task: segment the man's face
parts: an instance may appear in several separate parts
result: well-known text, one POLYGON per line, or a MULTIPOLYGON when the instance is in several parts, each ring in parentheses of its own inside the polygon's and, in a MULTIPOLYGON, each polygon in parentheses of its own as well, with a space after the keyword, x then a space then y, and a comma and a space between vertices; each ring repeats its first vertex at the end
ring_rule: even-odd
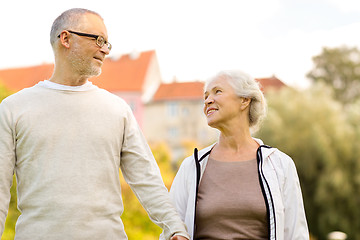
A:
MULTIPOLYGON (((68 60, 69 60, 74 71, 78 74, 82 76, 86 76, 88 78, 93 76, 97 76, 101 73, 101 69, 105 56, 109 54, 109 50, 107 46, 99 47, 96 43, 96 39, 88 37, 80 36, 75 34, 71 34, 72 39, 72 43, 68 60)), ((77 28, 79 29, 70 29, 73 31, 95 35, 99 35, 103 37, 107 40, 108 38, 107 31, 103 21, 99 16, 92 14, 84 14, 82 22, 77 28)))

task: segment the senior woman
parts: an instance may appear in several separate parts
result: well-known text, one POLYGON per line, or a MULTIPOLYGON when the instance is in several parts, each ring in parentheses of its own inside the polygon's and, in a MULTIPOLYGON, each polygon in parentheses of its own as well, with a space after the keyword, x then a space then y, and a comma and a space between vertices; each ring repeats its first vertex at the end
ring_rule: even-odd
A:
POLYGON ((274 239, 279 240, 302 239, 309 239, 309 236, 299 181, 294 163, 291 158, 279 150, 265 145, 261 140, 252 138, 251 133, 258 128, 266 113, 266 102, 257 82, 251 76, 239 71, 222 71, 206 82, 204 96, 204 112, 209 126, 218 129, 220 133, 218 141, 214 144, 200 151, 195 150, 194 155, 185 159, 181 165, 172 185, 170 192, 176 207, 187 227, 192 239, 274 239))

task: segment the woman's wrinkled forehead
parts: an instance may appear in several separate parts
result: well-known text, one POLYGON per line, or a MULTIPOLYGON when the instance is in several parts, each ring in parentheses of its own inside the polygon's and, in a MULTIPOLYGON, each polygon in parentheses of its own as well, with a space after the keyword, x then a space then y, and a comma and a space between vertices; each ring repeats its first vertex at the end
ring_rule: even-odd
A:
POLYGON ((227 85, 229 84, 228 77, 229 76, 223 75, 219 75, 212 78, 211 78, 205 82, 204 89, 204 93, 207 92, 217 86, 227 85))

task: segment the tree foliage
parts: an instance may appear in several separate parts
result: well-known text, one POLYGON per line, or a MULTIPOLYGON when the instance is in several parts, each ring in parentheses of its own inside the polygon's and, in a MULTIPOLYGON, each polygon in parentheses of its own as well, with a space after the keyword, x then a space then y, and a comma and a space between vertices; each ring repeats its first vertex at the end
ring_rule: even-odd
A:
POLYGON ((353 104, 344 110, 342 104, 334 100, 332 90, 323 84, 317 84, 311 88, 302 92, 291 89, 285 89, 275 93, 268 93, 267 98, 269 106, 268 116, 264 123, 263 128, 256 134, 267 144, 280 149, 292 157, 297 167, 302 189, 304 201, 310 232, 319 239, 325 239, 328 233, 336 230, 346 232, 350 239, 360 239, 360 197, 360 187, 359 174, 360 168, 359 149, 360 129, 358 125, 360 118, 359 110, 360 104, 353 104))
MULTIPOLYGON (((20 213, 17 208, 16 189, 16 183, 15 176, 13 176, 13 184, 10 191, 12 196, 10 202, 9 206, 8 215, 5 223, 5 227, 4 232, 2 237, 1 235, 1 240, 10 240, 14 239, 15 231, 14 227, 17 219, 20 214, 20 213)), ((0 102, 5 98, 11 94, 12 92, 5 87, 1 82, 1 78, 0 80, 0 102)))
POLYGON ((1 78, 0 80, 0 102, 5 98, 11 94, 12 92, 5 87, 1 82, 1 78))
POLYGON ((360 51, 356 48, 341 47, 337 48, 328 48, 324 47, 320 55, 313 57, 314 67, 307 75, 314 82, 323 82, 330 86, 334 89, 336 99, 343 103, 347 104, 360 97, 360 51))

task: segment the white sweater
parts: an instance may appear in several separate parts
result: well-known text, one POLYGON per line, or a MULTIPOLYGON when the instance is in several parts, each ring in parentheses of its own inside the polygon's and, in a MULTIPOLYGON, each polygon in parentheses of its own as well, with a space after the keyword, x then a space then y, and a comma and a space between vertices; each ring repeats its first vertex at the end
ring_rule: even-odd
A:
POLYGON ((16 173, 18 188, 18 207, 22 213, 17 222, 15 240, 27 239, 68 240, 127 239, 120 217, 123 211, 119 173, 120 168, 126 180, 153 221, 165 230, 167 240, 174 232, 188 237, 185 228, 170 201, 167 190, 162 181, 159 169, 128 105, 120 98, 102 89, 92 86, 81 91, 62 88, 50 87, 42 82, 33 87, 25 89, 6 98, 0 105, 0 236, 3 232, 10 198, 10 189, 13 173, 16 173))

